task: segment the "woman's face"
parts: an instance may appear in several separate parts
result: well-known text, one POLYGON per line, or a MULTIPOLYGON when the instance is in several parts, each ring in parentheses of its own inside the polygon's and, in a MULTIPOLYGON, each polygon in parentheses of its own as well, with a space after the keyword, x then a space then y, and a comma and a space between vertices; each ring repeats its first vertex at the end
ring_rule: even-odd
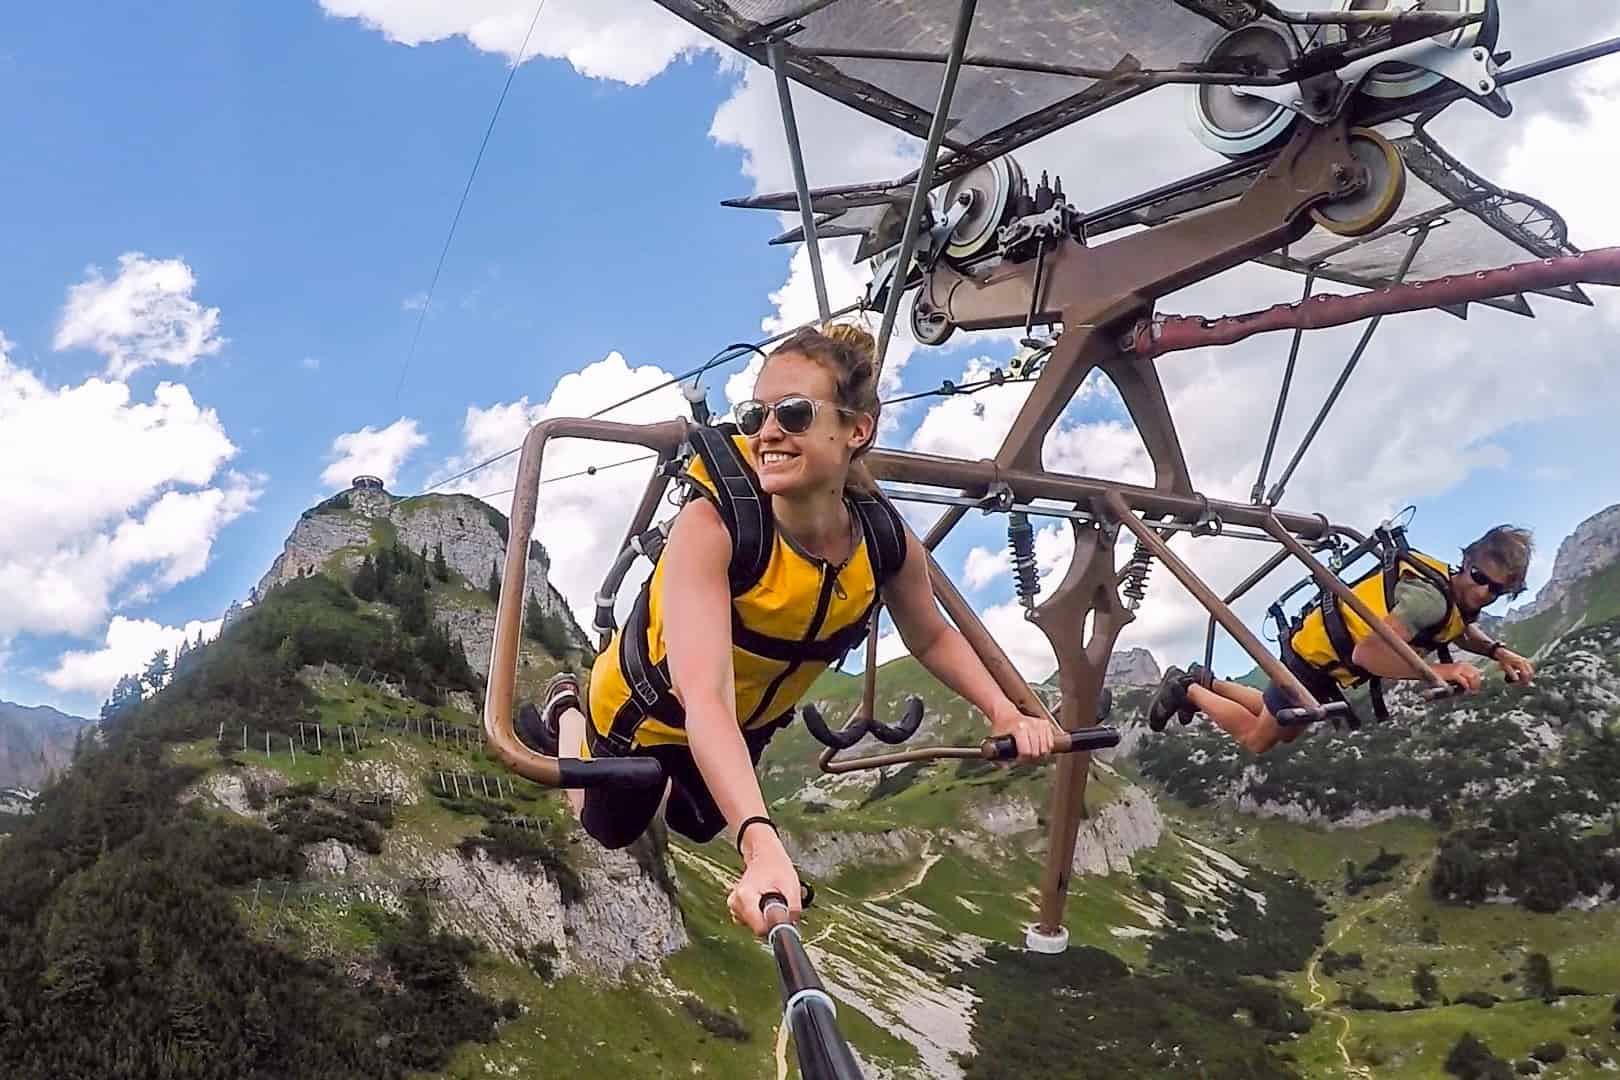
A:
POLYGON ((866 442, 873 426, 869 415, 841 412, 836 405, 836 384, 832 373, 816 361, 796 353, 779 353, 769 358, 755 384, 754 398, 770 407, 797 396, 816 402, 809 427, 801 432, 785 431, 774 410, 767 415, 759 431, 748 438, 763 490, 774 495, 793 495, 825 488, 843 488, 852 453, 866 442))

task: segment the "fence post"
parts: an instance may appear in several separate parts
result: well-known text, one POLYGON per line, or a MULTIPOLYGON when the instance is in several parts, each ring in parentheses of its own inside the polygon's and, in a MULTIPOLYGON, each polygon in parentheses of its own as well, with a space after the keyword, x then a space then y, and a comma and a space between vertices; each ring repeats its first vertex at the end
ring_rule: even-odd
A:
POLYGON ((290 736, 288 738, 289 748, 292 764, 296 766, 296 749, 294 748, 293 741, 290 736))
POLYGON ((243 727, 242 744, 243 753, 245 753, 247 749, 247 727, 244 723, 243 727))
POLYGON ((223 742, 223 729, 224 723, 222 719, 219 724, 218 736, 216 742, 223 742))
POLYGON ((315 725, 315 731, 317 738, 317 752, 323 752, 321 737, 321 725, 317 722, 315 725))
POLYGON ((461 797, 460 792, 459 780, 453 772, 451 776, 452 781, 455 786, 455 797, 458 801, 461 797))
POLYGON ((266 749, 265 751, 267 758, 271 755, 271 733, 267 731, 266 734, 266 749))

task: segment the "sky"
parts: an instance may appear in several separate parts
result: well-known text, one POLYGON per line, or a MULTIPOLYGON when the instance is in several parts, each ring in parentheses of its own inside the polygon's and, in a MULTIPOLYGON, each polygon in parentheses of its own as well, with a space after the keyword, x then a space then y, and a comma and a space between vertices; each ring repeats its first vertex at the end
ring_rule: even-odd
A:
MULTIPOLYGON (((446 478, 515 444, 539 418, 588 413, 699 364, 719 348, 806 321, 816 311, 804 251, 766 245, 787 219, 719 206, 726 197, 792 187, 770 74, 644 0, 547 0, 495 126, 431 298, 435 267, 496 101, 536 10, 532 0, 291 0, 275 5, 180 3, 143 8, 13 5, 0 15, 0 101, 0 118, 0 698, 92 715, 118 677, 160 649, 217 632, 219 616, 263 575, 301 512, 362 472, 383 475, 392 492, 464 491, 509 509, 512 459, 446 484, 446 478)), ((1532 526, 1541 540, 1531 585, 1545 581, 1559 538, 1620 496, 1612 422, 1620 391, 1613 367, 1620 297, 1596 289, 1597 309, 1542 301, 1534 321, 1476 308, 1467 322, 1426 312, 1388 319, 1283 502, 1365 527, 1412 502, 1416 543, 1445 555, 1500 520, 1532 526)), ((1612 179, 1620 173, 1620 59, 1515 88, 1511 120, 1457 104, 1431 130, 1486 177, 1553 203, 1582 247, 1620 243, 1612 179)), ((1254 477, 1287 342, 1275 334, 1230 348, 1169 355, 1158 365, 1200 490, 1243 500, 1254 477)), ((1058 172, 1072 203, 1087 209, 1218 162, 1186 131, 1177 90, 1156 91, 1018 152, 1027 172, 1058 172)), ((638 464, 544 486, 537 536, 553 556, 553 578, 583 622, 647 472, 638 464)), ((917 142, 800 87, 794 94, 813 185, 896 177, 919 159, 917 142)), ((939 554, 1028 677, 1044 678, 1055 661, 1012 600, 1002 520, 970 514, 939 554)), ((883 445, 982 458, 998 443, 1028 388, 1010 387, 971 398, 929 399, 886 411, 883 445)), ((1090 383, 1046 443, 1048 466, 1139 481, 1147 460, 1110 386, 1090 383)), ((918 348, 901 331, 884 372, 889 393, 937 386, 1007 362, 1016 347, 1008 334, 958 335, 943 349, 918 348)), ((1576 0, 1525 0, 1506 13, 1501 44, 1519 63, 1620 32, 1576 0)), ((1165 664, 1200 649, 1204 616, 1161 568, 1120 646, 1145 645, 1165 664)), ((1220 315, 1295 298, 1296 277, 1248 266, 1165 299, 1160 310, 1220 315)), ((1292 448, 1357 333, 1354 328, 1309 334, 1280 446, 1292 448)), ((1176 540, 1177 549, 1218 588, 1240 579, 1265 553, 1241 540, 1176 540)), ((856 300, 868 276, 846 240, 824 245, 833 306, 856 300)), ((636 456, 633 449, 567 442, 547 454, 548 477, 636 456)), ((753 372, 740 362, 710 374, 705 387, 717 410, 748 394, 753 372)), ((610 415, 646 422, 686 413, 679 391, 666 387, 610 415)), ((1036 546, 1044 574, 1060 574, 1069 554, 1065 530, 1045 527, 1036 546)), ((1263 589, 1239 613, 1258 620, 1263 589)), ((1249 664, 1223 644, 1225 666, 1249 664)))

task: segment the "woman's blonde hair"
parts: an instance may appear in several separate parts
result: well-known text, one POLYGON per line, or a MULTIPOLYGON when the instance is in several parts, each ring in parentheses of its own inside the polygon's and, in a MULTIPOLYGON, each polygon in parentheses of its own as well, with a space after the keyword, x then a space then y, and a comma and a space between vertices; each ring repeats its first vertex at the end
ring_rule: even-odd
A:
POLYGON ((770 357, 789 353, 802 356, 819 364, 834 377, 836 403, 852 412, 865 413, 873 419, 873 434, 869 442, 854 450, 848 485, 862 490, 876 491, 876 484, 865 467, 857 461, 874 444, 881 407, 877 386, 876 341, 864 327, 850 323, 835 323, 819 328, 804 328, 793 333, 772 351, 770 357))

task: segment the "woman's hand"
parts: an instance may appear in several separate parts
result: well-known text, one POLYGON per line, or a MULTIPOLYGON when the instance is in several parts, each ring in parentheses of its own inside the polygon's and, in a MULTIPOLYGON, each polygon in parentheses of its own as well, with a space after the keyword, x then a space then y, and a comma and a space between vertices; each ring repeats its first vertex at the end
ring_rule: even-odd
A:
POLYGON ((996 736, 1011 735, 1018 749, 1018 760, 1027 762, 1051 754, 1055 743, 1056 730, 1053 724, 1045 719, 1024 714, 1009 700, 1004 698, 993 710, 990 717, 992 734, 996 736))
POLYGON ((763 936, 768 928, 760 906, 760 899, 765 893, 776 892, 786 898, 791 920, 797 921, 802 911, 801 885, 795 868, 775 832, 768 828, 756 827, 748 830, 743 847, 745 866, 743 874, 728 895, 727 905, 734 920, 744 922, 756 935, 763 936))

